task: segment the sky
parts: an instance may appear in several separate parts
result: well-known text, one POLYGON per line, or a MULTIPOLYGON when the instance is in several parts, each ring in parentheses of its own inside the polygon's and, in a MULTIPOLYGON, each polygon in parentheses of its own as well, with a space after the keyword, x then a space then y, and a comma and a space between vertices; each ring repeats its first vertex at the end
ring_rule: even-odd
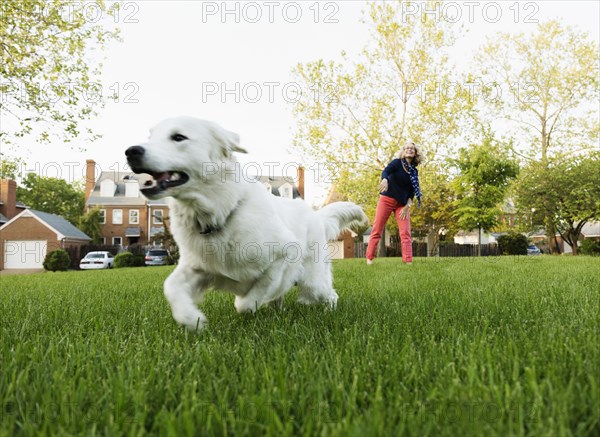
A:
MULTIPOLYGON (((254 2, 190 1, 124 1, 118 17, 112 18, 120 28, 123 42, 112 42, 105 52, 102 91, 104 95, 118 93, 118 102, 109 101, 90 125, 103 137, 82 151, 74 150, 71 146, 55 142, 48 145, 32 145, 22 148, 20 153, 27 162, 27 168, 45 176, 62 177, 68 180, 82 178, 86 159, 94 159, 102 170, 127 170, 123 152, 127 147, 145 142, 151 127, 163 119, 180 115, 189 115, 214 121, 240 135, 242 145, 250 154, 237 157, 250 168, 292 175, 293 165, 301 160, 292 148, 294 119, 292 113, 298 87, 291 74, 295 64, 318 60, 340 60, 340 52, 345 51, 353 58, 357 57, 369 38, 369 29, 361 20, 367 4, 361 1, 258 1, 254 2)), ((536 23, 553 17, 588 32, 595 41, 599 39, 600 1, 448 1, 444 7, 467 31, 466 36, 457 42, 454 52, 457 62, 468 58, 485 39, 497 32, 527 32, 535 30, 536 23)), ((323 198, 324 180, 308 171, 306 187, 308 202, 317 203, 323 198)), ((427 13, 421 5, 415 10, 406 10, 407 15, 427 13)))

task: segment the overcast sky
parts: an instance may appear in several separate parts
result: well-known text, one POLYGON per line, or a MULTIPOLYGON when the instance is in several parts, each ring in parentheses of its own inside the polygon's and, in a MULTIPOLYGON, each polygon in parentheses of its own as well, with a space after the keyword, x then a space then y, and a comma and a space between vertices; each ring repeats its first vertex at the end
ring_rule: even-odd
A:
MULTIPOLYGON (((313 2, 260 1, 255 2, 145 1, 124 1, 118 19, 124 42, 111 44, 106 54, 103 91, 105 95, 118 91, 119 102, 108 102, 92 126, 104 136, 82 153, 62 144, 30 148, 31 152, 22 153, 30 168, 39 168, 47 176, 56 176, 56 162, 63 170, 62 176, 68 179, 70 172, 80 177, 86 159, 95 159, 102 169, 125 169, 124 151, 128 146, 144 142, 153 124, 167 117, 189 115, 212 120, 241 135, 242 145, 251 153, 239 158, 243 162, 279 162, 283 171, 285 164, 300 160, 291 152, 293 119, 292 109, 297 87, 290 75, 296 63, 321 59, 338 59, 341 50, 356 56, 364 46, 368 37, 368 27, 360 22, 365 1, 313 2)), ((450 1, 446 3, 447 12, 468 30, 467 37, 458 42, 456 53, 468 58, 485 37, 496 32, 530 32, 537 23, 554 17, 587 31, 598 41, 600 9, 598 1, 545 1, 527 2, 450 1)), ((421 14, 426 11, 420 9, 409 13, 421 14)), ((313 196, 308 180, 308 196, 313 196)))

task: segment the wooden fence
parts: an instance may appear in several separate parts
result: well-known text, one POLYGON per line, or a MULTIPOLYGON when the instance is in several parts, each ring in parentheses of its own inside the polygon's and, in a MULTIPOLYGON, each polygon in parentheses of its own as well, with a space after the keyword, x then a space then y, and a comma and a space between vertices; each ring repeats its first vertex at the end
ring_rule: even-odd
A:
MULTIPOLYGON (((445 257, 474 257, 478 256, 478 245, 458 244, 441 244, 439 248, 439 254, 436 256, 445 257)), ((427 244, 420 242, 412 242, 413 257, 428 257, 427 244)), ((496 243, 490 244, 481 244, 481 256, 499 256, 500 252, 496 243)), ((393 242, 388 246, 386 246, 386 257, 402 257, 401 246, 400 242, 393 242)), ((362 242, 355 242, 354 247, 354 256, 357 258, 364 258, 366 254, 367 244, 362 242)))

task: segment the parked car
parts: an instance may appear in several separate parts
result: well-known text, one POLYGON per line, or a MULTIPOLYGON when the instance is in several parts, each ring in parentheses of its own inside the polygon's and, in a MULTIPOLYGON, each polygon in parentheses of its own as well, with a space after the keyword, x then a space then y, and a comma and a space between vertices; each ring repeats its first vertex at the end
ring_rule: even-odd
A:
POLYGON ((79 267, 83 270, 92 269, 108 269, 114 267, 114 256, 110 252, 106 251, 95 251, 87 253, 83 259, 81 259, 79 267))
POLYGON ((527 250, 527 255, 539 255, 542 253, 540 249, 535 245, 528 245, 527 250))
POLYGON ((165 265, 168 263, 169 253, 166 249, 151 249, 146 252, 145 257, 145 264, 148 266, 165 265))

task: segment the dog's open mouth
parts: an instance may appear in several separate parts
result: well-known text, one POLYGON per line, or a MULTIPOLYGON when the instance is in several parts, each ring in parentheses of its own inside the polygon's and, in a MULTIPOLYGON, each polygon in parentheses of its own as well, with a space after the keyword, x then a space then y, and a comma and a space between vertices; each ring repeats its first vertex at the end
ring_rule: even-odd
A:
POLYGON ((177 171, 157 172, 142 169, 138 170, 136 169, 135 173, 146 173, 152 176, 153 179, 146 181, 141 189, 141 192, 146 195, 154 195, 171 188, 183 185, 189 180, 189 176, 186 173, 177 171))

